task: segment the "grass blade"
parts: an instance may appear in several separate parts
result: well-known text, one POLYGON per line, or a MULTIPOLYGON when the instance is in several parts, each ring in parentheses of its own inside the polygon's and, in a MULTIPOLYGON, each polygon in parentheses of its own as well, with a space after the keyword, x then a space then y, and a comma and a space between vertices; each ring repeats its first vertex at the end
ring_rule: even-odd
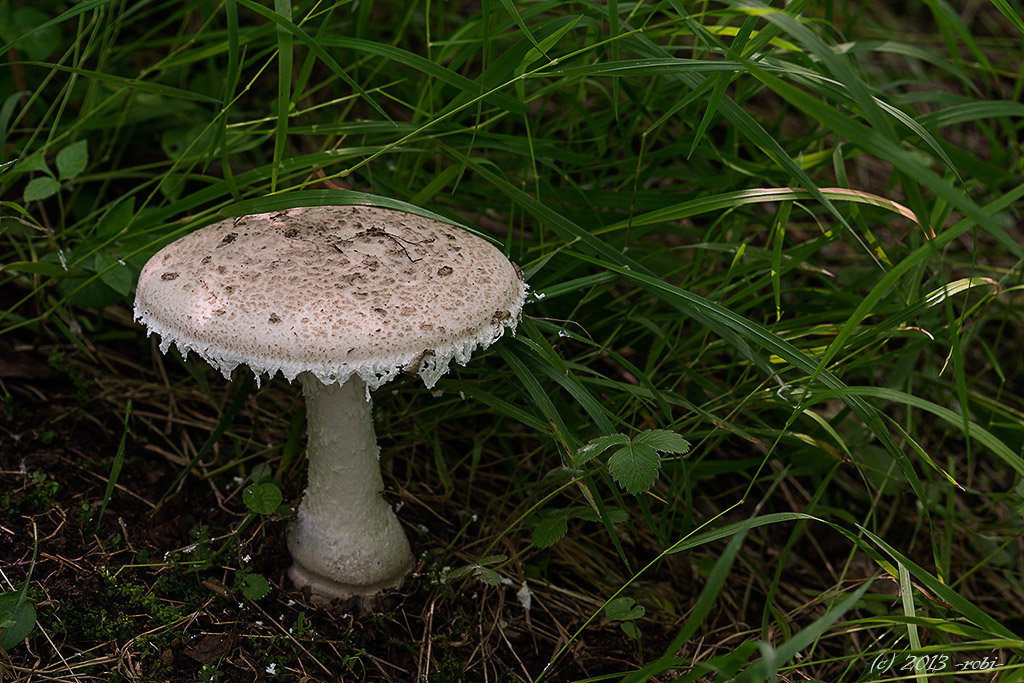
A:
POLYGON ((98 513, 96 523, 96 530, 100 528, 106 508, 113 494, 121 471, 123 466, 126 453, 126 445, 132 409, 132 401, 129 399, 126 404, 124 419, 124 427, 119 445, 116 452, 107 481, 107 483, 101 506, 98 513))
POLYGON ((277 103, 277 115, 274 144, 270 191, 274 192, 277 186, 279 169, 283 158, 287 141, 289 116, 291 108, 291 88, 293 53, 293 34, 283 27, 292 22, 290 0, 275 0, 275 11, 282 21, 277 27, 278 82, 277 103))

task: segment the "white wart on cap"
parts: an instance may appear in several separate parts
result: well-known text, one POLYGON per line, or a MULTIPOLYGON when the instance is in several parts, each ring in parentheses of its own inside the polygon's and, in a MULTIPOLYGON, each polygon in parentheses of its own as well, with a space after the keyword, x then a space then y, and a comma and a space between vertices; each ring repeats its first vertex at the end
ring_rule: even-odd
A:
POLYGON ((514 331, 527 290, 517 269, 492 244, 461 229, 412 214, 369 206, 301 208, 222 221, 187 235, 158 252, 141 271, 136 297, 135 318, 160 335, 162 352, 173 342, 183 354, 193 351, 227 376, 242 363, 257 375, 281 373, 290 381, 306 370, 325 383, 342 383, 355 374, 374 390, 404 369, 418 373, 429 388, 446 372, 452 359, 464 365, 475 350, 493 343, 508 328, 514 331))
POLYGON ((356 596, 366 598, 401 583, 414 562, 402 525, 381 495, 383 485, 368 393, 404 370, 418 372, 429 388, 447 371, 452 360, 465 364, 475 349, 490 345, 518 323, 526 291, 520 271, 492 244, 459 228, 411 214, 369 207, 310 207, 221 221, 186 236, 160 250, 142 269, 136 294, 135 318, 161 336, 161 352, 174 343, 182 353, 195 352, 228 377, 239 364, 247 365, 258 376, 280 372, 289 380, 300 377, 307 408, 308 485, 287 539, 294 563, 289 571, 293 582, 319 600, 356 596))

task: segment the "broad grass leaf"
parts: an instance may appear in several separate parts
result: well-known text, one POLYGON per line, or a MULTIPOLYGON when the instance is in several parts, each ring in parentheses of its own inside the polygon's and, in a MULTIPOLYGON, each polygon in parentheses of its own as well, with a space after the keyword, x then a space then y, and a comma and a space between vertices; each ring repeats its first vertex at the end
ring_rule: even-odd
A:
MULTIPOLYGON (((125 77, 102 71, 81 68, 57 63, 46 65, 52 70, 71 74, 110 85, 126 93, 132 93, 136 95, 142 93, 186 101, 202 102, 210 104, 219 104, 220 101, 207 95, 142 79, 125 77)), ((149 116, 157 117, 156 108, 166 113, 169 107, 169 103, 161 103, 153 108, 148 108, 149 116)), ((135 116, 142 116, 147 112, 147 108, 142 108, 140 112, 136 112, 135 116)), ((0 48, 0 54, 4 49, 0 48)))
POLYGON ((107 238, 112 237, 120 233, 123 229, 127 227, 134 213, 135 200, 133 196, 118 202, 108 209, 101 218, 98 223, 97 232, 101 238, 107 238))
POLYGON ((567 426, 558 409, 545 389, 540 383, 537 378, 527 367, 523 359, 525 355, 521 348, 516 346, 499 344, 496 352, 503 358, 549 424, 553 436, 569 453, 575 446, 573 433, 567 426))
POLYGON ((79 306, 97 309, 101 309, 106 307, 123 303, 124 299, 123 295, 113 290, 98 278, 78 278, 66 277, 59 281, 58 291, 72 302, 79 306))
POLYGON ((129 431, 129 421, 132 411, 132 402, 130 398, 126 405, 124 419, 124 426, 121 439, 112 464, 110 472, 107 478, 107 483, 99 512, 96 516, 96 530, 100 528, 107 506, 112 497, 125 460, 127 439, 129 431))
MULTIPOLYGON (((961 429, 964 435, 976 440, 991 451, 996 456, 1020 475, 1024 475, 1024 457, 1005 444, 1001 439, 972 420, 965 420, 963 415, 935 403, 909 393, 883 387, 861 387, 848 387, 843 390, 828 391, 815 395, 813 402, 819 402, 831 398, 851 395, 871 397, 906 405, 928 412, 955 428, 961 429)), ((945 473, 933 463, 929 463, 939 471, 945 473)))
POLYGON ((568 367, 564 361, 530 320, 526 319, 520 325, 521 335, 516 336, 515 343, 527 347, 529 352, 521 355, 522 361, 559 385, 574 398, 579 405, 583 407, 598 429, 607 434, 617 431, 607 410, 597 398, 593 396, 572 368, 568 367))
MULTIPOLYGON (((69 253, 67 261, 76 265, 69 272, 65 273, 58 285, 58 292, 77 305, 98 309, 123 302, 125 295, 113 289, 95 274, 103 268, 96 268, 98 253, 88 253, 82 258, 73 253, 69 253)), ((43 260, 48 262, 57 259, 57 254, 47 254, 43 260)))
POLYGON ((96 254, 94 263, 96 270, 100 275, 102 282, 126 298, 133 290, 134 281, 133 274, 124 262, 105 253, 101 252, 96 254))
POLYGON ((542 433, 549 426, 542 419, 514 404, 482 389, 479 383, 452 379, 442 379, 444 389, 456 392, 461 392, 466 396, 482 403, 499 414, 518 421, 530 428, 542 433))
POLYGON ((38 274, 51 278, 61 278, 67 276, 67 271, 58 264, 38 261, 17 261, 4 264, 0 267, 3 271, 10 272, 38 274))
MULTIPOLYGON (((281 161, 284 155, 288 131, 292 92, 293 36, 280 24, 277 29, 278 90, 277 105, 277 115, 274 139, 272 171, 270 189, 273 193, 277 188, 281 161)), ((284 22, 292 23, 292 7, 289 0, 274 0, 275 11, 284 22)))
POLYGON ((529 39, 532 44, 540 50, 540 45, 527 25, 512 0, 499 0, 499 1, 515 22, 519 28, 529 39))
POLYGON ((769 524, 802 520, 808 520, 822 523, 841 534, 870 556, 879 567, 895 578, 898 572, 892 563, 887 561, 877 552, 876 547, 880 549, 897 563, 904 565, 917 580, 940 599, 979 627, 994 635, 1019 640, 1012 631, 945 584, 937 577, 911 561, 865 527, 857 526, 857 533, 839 524, 804 513, 788 512, 769 514, 755 517, 681 539, 667 550, 666 554, 679 552, 769 524))
POLYGON ((957 125, 962 123, 1000 117, 1024 117, 1024 103, 1014 101, 995 100, 991 101, 970 102, 958 104, 920 116, 916 121, 923 127, 929 129, 937 129, 957 125))
POLYGON ((870 482, 881 494, 890 495, 897 493, 903 487, 903 480, 896 476, 898 469, 889 454, 882 448, 870 445, 865 445, 857 449, 858 461, 861 465, 862 470, 870 482))

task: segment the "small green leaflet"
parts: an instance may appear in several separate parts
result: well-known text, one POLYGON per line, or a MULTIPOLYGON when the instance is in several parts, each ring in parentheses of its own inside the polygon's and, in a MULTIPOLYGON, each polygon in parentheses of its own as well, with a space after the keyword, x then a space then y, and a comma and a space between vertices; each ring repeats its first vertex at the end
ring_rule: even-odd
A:
POLYGON ((613 599, 606 604, 604 610, 608 618, 620 622, 620 627, 630 638, 640 639, 640 632, 634 621, 645 616, 645 608, 641 605, 636 604, 634 599, 629 597, 619 597, 613 599))
POLYGON ((645 616, 645 607, 636 604, 634 599, 629 597, 619 597, 611 600, 606 604, 604 609, 606 616, 610 619, 618 621, 627 620, 634 620, 645 616))
POLYGON ((56 180, 50 177, 45 176, 31 179, 24 190, 24 201, 29 202, 41 200, 45 199, 57 193, 60 189, 60 183, 56 180))
POLYGON ((677 454, 686 454, 690 448, 689 442, 677 433, 669 430, 662 430, 648 430, 641 433, 633 439, 633 443, 648 446, 658 451, 663 452, 677 454))
POLYGON ((69 180, 79 175, 86 168, 88 161, 87 141, 80 140, 62 149, 56 156, 56 165, 58 170, 59 176, 62 180, 69 180))
MULTIPOLYGON (((600 517, 596 511, 589 507, 583 506, 577 506, 546 511, 540 515, 534 530, 532 540, 537 547, 543 548, 552 546, 568 533, 568 520, 573 519, 580 519, 590 521, 599 521, 600 517)), ((619 508, 609 507, 606 511, 610 523, 615 524, 625 522, 628 518, 627 512, 619 508)))
POLYGON ((240 572, 240 587, 243 594, 251 600, 257 601, 268 595, 271 589, 270 585, 266 578, 259 574, 246 572, 240 572))
POLYGON ((656 429, 642 432, 632 439, 623 434, 607 435, 594 439, 580 449, 575 458, 575 467, 581 467, 610 448, 617 447, 608 459, 608 468, 612 476, 625 490, 634 495, 638 495, 651 488, 661 469, 661 453, 686 454, 690 448, 690 443, 677 433, 669 430, 656 429))
POLYGON ((267 515, 275 512, 283 500, 283 495, 279 488, 273 483, 261 483, 248 486, 243 492, 243 502, 252 512, 263 515, 267 515))
POLYGON ((556 514, 545 518, 538 522, 534 530, 532 539, 534 544, 539 547, 544 548, 552 546, 566 534, 568 530, 568 515, 556 514))
POLYGON ((594 458, 598 456, 610 447, 617 445, 622 446, 630 443, 630 439, 623 434, 613 434, 595 438, 581 448, 578 452, 575 459, 575 466, 581 467, 594 458))
POLYGON ((31 602, 24 595, 24 591, 0 594, 0 650, 9 650, 29 636, 35 626, 36 620, 36 612, 31 602))
POLYGON ((608 460, 609 471, 618 483, 631 494, 637 495, 647 490, 653 485, 660 468, 660 458, 657 452, 651 447, 634 443, 622 447, 611 455, 608 460))
POLYGON ((46 163, 43 153, 39 152, 20 160, 14 170, 15 172, 23 174, 33 172, 41 172, 51 176, 53 175, 46 163))
POLYGON ((501 576, 495 571, 487 567, 503 562, 508 558, 504 555, 493 555, 482 558, 478 563, 469 565, 453 570, 446 572, 443 579, 446 583, 463 576, 472 575, 482 582, 488 585, 495 586, 507 581, 503 581, 501 576))

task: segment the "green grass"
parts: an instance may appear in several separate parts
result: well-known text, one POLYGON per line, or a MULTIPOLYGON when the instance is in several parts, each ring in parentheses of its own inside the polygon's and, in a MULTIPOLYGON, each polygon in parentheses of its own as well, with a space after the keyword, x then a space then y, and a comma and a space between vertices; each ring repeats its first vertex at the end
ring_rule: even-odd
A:
MULTIPOLYGON (((1024 27, 1019 0, 970 4, 837 2, 405 2, 87 2, 14 4, 0 10, 5 68, 0 71, 0 227, 2 238, 0 345, 70 358, 52 366, 71 389, 52 390, 73 417, 58 422, 61 440, 92 419, 108 445, 78 454, 100 478, 72 504, 108 511, 81 525, 106 543, 119 534, 116 516, 142 504, 117 491, 157 461, 173 470, 141 494, 152 505, 222 507, 210 557, 161 564, 110 548, 107 569, 130 565, 123 585, 104 577, 103 594, 117 598, 155 585, 180 618, 151 601, 130 614, 166 649, 185 638, 188 614, 214 614, 196 595, 205 580, 247 595, 231 627, 259 667, 382 677, 402 675, 375 662, 402 648, 399 669, 454 681, 483 666, 474 639, 506 679, 879 680, 887 658, 945 669, 989 657, 1002 681, 1024 672, 1024 557, 1018 538, 1024 521, 1024 315, 1020 309, 1024 253, 1024 27), (375 396, 389 461, 386 482, 424 562, 385 615, 344 622, 312 607, 301 613, 302 640, 251 625, 289 600, 280 516, 249 514, 230 478, 276 481, 294 505, 301 490, 301 411, 297 390, 278 381, 261 393, 230 387, 201 363, 158 358, 128 314, 138 270, 164 243, 220 218, 302 205, 368 203, 432 214, 494 238, 522 268, 533 291, 517 334, 440 381, 436 398, 407 378, 375 396), (655 430, 675 431, 690 443, 689 453, 643 451, 658 480, 621 486, 619 450, 588 456, 583 446, 603 436, 633 449, 655 430), (240 588, 255 571, 276 589, 261 599, 240 588), (514 594, 526 581, 534 598, 528 621, 514 594), (249 548, 258 566, 238 560, 249 548)), ((8 654, 21 667, 37 652, 54 666, 91 647, 97 662, 135 652, 143 677, 177 671, 117 627, 103 644, 45 601, 62 591, 36 570, 26 594, 37 603, 38 629, 8 654)), ((33 378, 14 374, 0 385, 11 420, 31 423, 33 378)), ((0 519, 11 530, 40 515, 38 493, 27 479, 0 519)), ((203 663, 203 676, 234 675, 228 659, 203 663)), ((1 576, 4 591, 22 590, 22 564, 1 576)), ((190 543, 186 527, 164 541, 160 554, 190 543)), ((2 469, 16 471, 20 447, 11 443, 2 469)))

